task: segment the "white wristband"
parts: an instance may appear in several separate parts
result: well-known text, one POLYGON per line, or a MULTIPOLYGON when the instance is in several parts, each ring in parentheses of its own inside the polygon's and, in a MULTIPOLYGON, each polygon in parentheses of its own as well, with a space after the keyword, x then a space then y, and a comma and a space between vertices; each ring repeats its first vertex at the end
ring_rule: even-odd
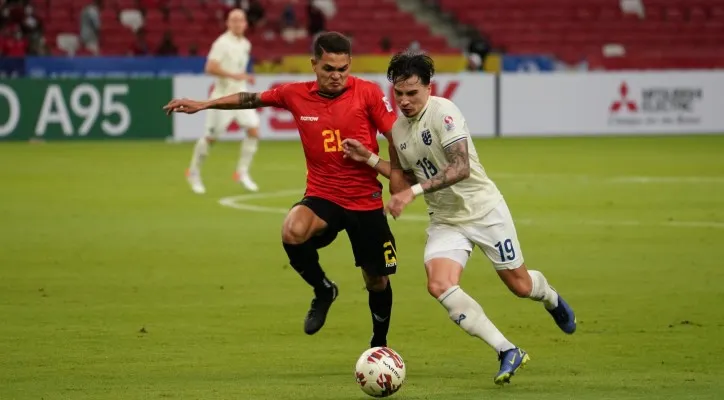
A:
POLYGON ((368 158, 366 162, 370 167, 375 168, 379 162, 380 161, 380 157, 377 155, 373 153, 372 153, 370 157, 368 158))
POLYGON ((413 185, 411 188, 414 195, 416 197, 424 193, 424 189, 422 187, 420 183, 413 185))

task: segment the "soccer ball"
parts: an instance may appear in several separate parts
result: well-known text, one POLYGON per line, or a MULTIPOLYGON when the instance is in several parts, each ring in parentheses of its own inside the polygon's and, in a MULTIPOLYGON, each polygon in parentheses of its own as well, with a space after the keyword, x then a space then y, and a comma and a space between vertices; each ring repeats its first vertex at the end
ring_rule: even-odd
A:
POLYGON ((390 396, 400 389, 405 380, 406 374, 406 368, 403 359, 398 353, 391 349, 386 347, 375 347, 367 350, 360 356, 356 364, 355 373, 357 382, 363 392, 373 397, 385 397, 390 396))

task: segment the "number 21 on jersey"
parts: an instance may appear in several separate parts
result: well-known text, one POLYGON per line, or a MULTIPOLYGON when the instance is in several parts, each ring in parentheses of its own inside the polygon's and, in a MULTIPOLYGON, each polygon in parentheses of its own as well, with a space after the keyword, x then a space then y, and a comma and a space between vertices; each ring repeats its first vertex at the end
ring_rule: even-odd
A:
POLYGON ((338 152, 342 151, 342 142, 341 137, 340 130, 323 130, 322 134, 324 141, 324 152, 338 152))

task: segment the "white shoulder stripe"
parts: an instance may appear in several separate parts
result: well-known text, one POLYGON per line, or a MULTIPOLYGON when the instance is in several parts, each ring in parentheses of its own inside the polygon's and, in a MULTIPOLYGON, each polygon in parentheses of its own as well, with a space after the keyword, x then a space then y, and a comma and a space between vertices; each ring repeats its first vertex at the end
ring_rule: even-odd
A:
POLYGON ((442 147, 445 148, 446 148, 457 142, 461 141, 462 140, 466 140, 467 138, 466 134, 455 139, 442 147))

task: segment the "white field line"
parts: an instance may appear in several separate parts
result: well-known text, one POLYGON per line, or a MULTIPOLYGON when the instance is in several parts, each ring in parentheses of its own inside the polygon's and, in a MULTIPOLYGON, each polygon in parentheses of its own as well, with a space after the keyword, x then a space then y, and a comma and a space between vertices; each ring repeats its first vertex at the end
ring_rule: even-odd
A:
MULTIPOLYGON (((703 228, 724 229, 724 222, 710 221, 679 221, 647 222, 635 220, 609 220, 545 221, 541 220, 537 221, 529 219, 516 219, 515 223, 519 225, 556 225, 564 224, 573 226, 578 225, 607 226, 626 226, 630 227, 643 226, 654 226, 678 228, 703 228)), ((245 211, 275 214, 286 214, 289 210, 291 206, 287 208, 273 207, 250 204, 245 202, 252 200, 259 200, 297 196, 301 198, 304 192, 303 188, 298 190, 288 190, 266 193, 248 194, 224 197, 217 201, 223 206, 245 211)), ((408 214, 402 216, 399 220, 410 222, 425 222, 429 221, 428 217, 423 215, 408 214)))

